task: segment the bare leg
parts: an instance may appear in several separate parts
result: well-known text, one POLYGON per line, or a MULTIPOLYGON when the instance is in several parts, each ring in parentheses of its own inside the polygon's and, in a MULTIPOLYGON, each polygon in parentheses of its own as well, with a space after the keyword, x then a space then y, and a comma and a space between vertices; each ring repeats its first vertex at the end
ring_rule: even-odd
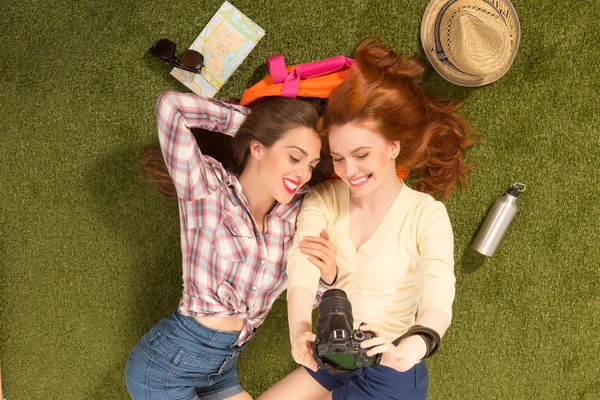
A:
POLYGON ((330 392, 323 397, 318 400, 332 400, 332 392, 330 392))
POLYGON ((306 371, 303 367, 300 367, 270 388, 266 392, 259 396, 257 400, 279 400, 283 399, 290 400, 310 400, 331 399, 331 394, 313 378, 306 371))
POLYGON ((224 400, 252 400, 252 398, 248 392, 244 391, 233 396, 227 398, 224 400))

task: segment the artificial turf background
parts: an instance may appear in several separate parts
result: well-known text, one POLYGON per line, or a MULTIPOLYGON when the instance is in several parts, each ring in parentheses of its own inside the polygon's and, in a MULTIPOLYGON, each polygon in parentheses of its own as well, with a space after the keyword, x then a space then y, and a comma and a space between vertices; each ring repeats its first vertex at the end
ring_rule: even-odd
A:
MULTIPOLYGON (((127 399, 123 371, 129 350, 152 325, 172 311, 179 300, 181 275, 177 207, 142 181, 136 166, 143 148, 157 143, 154 116, 155 100, 163 90, 188 91, 169 75, 169 68, 146 52, 157 38, 170 37, 182 49, 193 41, 220 5, 222 1, 106 0, 24 0, 5 3, 0 14, 0 357, 7 400, 127 399)), ((599 106, 600 86, 600 3, 590 0, 514 0, 522 26, 521 46, 512 69, 496 84, 476 89, 460 88, 445 82, 430 68, 422 80, 432 91, 466 101, 462 113, 482 134, 482 143, 471 150, 468 161, 476 164, 464 195, 457 191, 446 203, 455 229, 457 290, 454 320, 438 356, 430 361, 430 399, 600 399, 600 296, 599 263, 600 187, 598 175, 600 162, 599 106), (516 219, 496 255, 488 260, 467 248, 494 199, 515 181, 527 183, 516 219)), ((217 96, 221 98, 241 97, 242 90, 266 75, 265 57, 282 51, 289 64, 312 61, 343 53, 348 55, 364 36, 376 34, 400 52, 421 51, 418 31, 426 1, 236 0, 232 3, 265 29, 267 34, 217 96)), ((255 397, 295 367, 288 348, 285 302, 282 297, 241 359, 239 371, 243 386, 255 397)))

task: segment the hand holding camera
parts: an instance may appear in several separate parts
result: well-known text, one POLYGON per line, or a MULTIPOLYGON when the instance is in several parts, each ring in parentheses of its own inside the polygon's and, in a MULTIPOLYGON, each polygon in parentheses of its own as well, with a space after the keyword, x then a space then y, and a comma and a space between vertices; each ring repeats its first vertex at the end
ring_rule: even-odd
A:
POLYGON ((324 294, 318 308, 318 332, 312 346, 312 354, 319 368, 339 373, 350 372, 366 366, 378 365, 382 354, 367 355, 369 348, 362 345, 375 337, 375 333, 367 331, 353 330, 353 320, 351 304, 343 290, 337 289, 329 289, 324 294))
POLYGON ((318 370, 318 366, 314 359, 313 354, 312 345, 315 339, 316 339, 316 335, 311 332, 305 332, 293 340, 291 344, 292 349, 292 356, 295 362, 308 368, 315 372, 318 370))
POLYGON ((412 368, 418 362, 425 357, 427 351, 427 347, 423 338, 418 335, 412 335, 407 337, 397 346, 387 340, 382 336, 379 328, 372 325, 362 324, 359 328, 362 331, 372 332, 375 336, 374 338, 363 342, 361 346, 365 348, 370 348, 365 355, 370 356, 380 355, 381 359, 379 364, 395 369, 400 372, 404 372, 412 368))
POLYGON ((293 344, 297 352, 294 360, 316 371, 316 366, 307 360, 310 352, 308 345, 310 339, 314 340, 312 344, 312 356, 319 368, 338 373, 345 373, 369 366, 384 365, 402 372, 407 371, 423 358, 429 357, 436 353, 439 348, 440 336, 435 330, 421 325, 412 325, 406 333, 398 338, 393 342, 388 342, 382 335, 380 328, 362 323, 357 330, 353 330, 353 320, 351 304, 343 290, 337 289, 331 289, 324 293, 318 309, 318 333, 316 337, 308 332, 293 344))

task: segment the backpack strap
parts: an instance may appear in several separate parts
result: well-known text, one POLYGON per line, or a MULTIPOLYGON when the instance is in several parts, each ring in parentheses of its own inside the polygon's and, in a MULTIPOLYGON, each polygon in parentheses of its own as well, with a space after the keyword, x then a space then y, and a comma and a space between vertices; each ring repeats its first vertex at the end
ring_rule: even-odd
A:
POLYGON ((267 58, 267 64, 269 72, 272 78, 274 83, 278 84, 279 83, 283 83, 288 74, 286 69, 285 62, 284 58, 282 54, 277 54, 267 58))
POLYGON ((341 55, 330 58, 320 61, 305 64, 297 65, 293 71, 288 74, 285 65, 285 61, 282 54, 278 54, 267 58, 267 63, 269 71, 274 83, 283 83, 282 94, 283 97, 297 97, 299 84, 301 79, 307 79, 324 75, 336 72, 353 65, 354 60, 341 55))

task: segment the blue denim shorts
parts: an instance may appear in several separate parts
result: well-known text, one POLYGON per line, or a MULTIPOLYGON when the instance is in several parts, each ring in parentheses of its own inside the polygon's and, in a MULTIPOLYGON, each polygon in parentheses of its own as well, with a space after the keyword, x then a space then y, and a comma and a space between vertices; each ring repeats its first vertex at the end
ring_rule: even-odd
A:
POLYGON ((307 368, 306 371, 321 385, 332 393, 332 400, 372 400, 376 399, 415 400, 426 400, 428 385, 428 373, 425 361, 421 361, 408 371, 402 372, 382 365, 362 368, 353 372, 342 374, 338 374, 319 369, 316 373, 307 368))
POLYGON ((195 318, 183 316, 176 310, 171 316, 162 320, 143 336, 131 352, 126 367, 126 382, 130 396, 135 400, 219 400, 235 395, 243 391, 239 383, 236 367, 238 358, 245 345, 237 346, 238 333, 218 331, 200 324, 195 318))

